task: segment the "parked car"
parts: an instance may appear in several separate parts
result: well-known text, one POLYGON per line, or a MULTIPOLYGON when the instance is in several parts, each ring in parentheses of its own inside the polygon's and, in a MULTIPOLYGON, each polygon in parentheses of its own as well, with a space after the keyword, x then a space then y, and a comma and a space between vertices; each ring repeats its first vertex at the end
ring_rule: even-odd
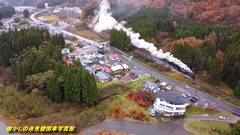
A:
POLYGON ((225 117, 223 116, 219 116, 219 120, 225 120, 225 117))
POLYGON ((155 111, 153 106, 150 110, 150 114, 153 118, 155 115, 155 111))
POLYGON ((184 94, 188 97, 191 97, 191 94, 187 93, 184 94))
POLYGON ((186 98, 187 96, 185 94, 181 94, 182 97, 186 98))
POLYGON ((197 97, 192 96, 191 98, 197 101, 199 100, 196 98, 197 97))
POLYGON ((192 98, 191 97, 190 101, 196 103, 198 101, 196 100, 192 98))

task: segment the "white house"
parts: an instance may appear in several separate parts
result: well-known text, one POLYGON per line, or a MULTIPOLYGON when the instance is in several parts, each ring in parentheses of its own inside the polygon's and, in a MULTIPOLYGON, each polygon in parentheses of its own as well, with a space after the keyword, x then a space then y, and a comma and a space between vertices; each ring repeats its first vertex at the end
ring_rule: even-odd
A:
POLYGON ((68 48, 63 48, 61 51, 62 54, 66 54, 70 53, 70 49, 68 48))
POLYGON ((124 69, 126 71, 130 70, 130 69, 127 64, 122 64, 122 66, 124 69))
POLYGON ((96 52, 95 51, 91 51, 86 53, 85 52, 84 57, 88 59, 95 58, 96 58, 96 52))
POLYGON ((123 67, 121 65, 118 65, 111 67, 111 70, 115 73, 119 72, 123 70, 123 67))
POLYGON ((156 99, 153 106, 154 106, 154 110, 159 113, 163 114, 167 116, 179 115, 183 115, 185 113, 186 109, 186 108, 190 103, 182 99, 180 95, 179 97, 178 95, 166 92, 159 91, 156 99))

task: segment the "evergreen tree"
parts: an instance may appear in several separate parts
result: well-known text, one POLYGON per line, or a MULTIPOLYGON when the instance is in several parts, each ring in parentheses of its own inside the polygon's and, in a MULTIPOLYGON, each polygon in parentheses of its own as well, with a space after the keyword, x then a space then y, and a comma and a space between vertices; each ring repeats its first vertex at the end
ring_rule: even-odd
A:
POLYGON ((27 9, 26 8, 23 12, 23 16, 26 18, 30 17, 29 16, 29 10, 27 9))

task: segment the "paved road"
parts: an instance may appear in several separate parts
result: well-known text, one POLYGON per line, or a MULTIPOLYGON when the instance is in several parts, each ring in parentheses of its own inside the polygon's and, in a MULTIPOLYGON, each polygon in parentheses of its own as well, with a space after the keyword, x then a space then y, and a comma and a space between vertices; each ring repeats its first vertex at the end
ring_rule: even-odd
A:
POLYGON ((94 133, 95 131, 100 129, 115 130, 121 132, 125 132, 130 134, 139 135, 169 135, 167 134, 176 135, 190 135, 191 133, 187 131, 183 128, 183 124, 187 121, 197 121, 195 120, 207 121, 224 122, 230 124, 235 124, 239 119, 240 118, 236 116, 232 119, 220 120, 217 118, 187 118, 174 120, 169 122, 161 123, 150 123, 136 122, 124 120, 124 121, 113 119, 107 119, 101 123, 97 125, 87 127, 82 131, 87 135, 94 135, 94 133))
POLYGON ((187 131, 183 128, 184 120, 175 120, 170 122, 160 123, 147 123, 128 121, 123 121, 111 119, 108 119, 97 125, 92 126, 85 128, 83 132, 87 135, 95 135, 94 132, 95 131, 99 129, 103 129, 114 130, 122 132, 124 132, 136 135, 190 135, 191 133, 187 131))

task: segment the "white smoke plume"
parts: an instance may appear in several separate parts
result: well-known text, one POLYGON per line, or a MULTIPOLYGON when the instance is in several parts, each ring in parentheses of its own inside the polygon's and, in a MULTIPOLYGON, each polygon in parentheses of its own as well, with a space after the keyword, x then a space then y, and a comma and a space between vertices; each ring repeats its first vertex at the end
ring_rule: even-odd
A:
POLYGON ((128 37, 130 37, 131 42, 135 47, 147 50, 148 51, 154 56, 160 59, 165 59, 169 62, 171 62, 177 65, 181 68, 190 73, 193 73, 189 67, 180 60, 176 58, 169 52, 164 53, 162 49, 159 50, 151 43, 146 42, 144 39, 138 39, 140 38, 140 34, 132 31, 132 28, 128 28, 124 27, 125 22, 120 22, 122 23, 117 22, 111 15, 111 14, 108 10, 110 9, 110 5, 108 1, 106 0, 102 0, 99 6, 100 8, 100 9, 96 17, 93 22, 94 25, 95 23, 94 30, 94 31, 99 32, 103 31, 104 30, 110 30, 114 28, 114 29, 121 30, 125 31, 128 37))

